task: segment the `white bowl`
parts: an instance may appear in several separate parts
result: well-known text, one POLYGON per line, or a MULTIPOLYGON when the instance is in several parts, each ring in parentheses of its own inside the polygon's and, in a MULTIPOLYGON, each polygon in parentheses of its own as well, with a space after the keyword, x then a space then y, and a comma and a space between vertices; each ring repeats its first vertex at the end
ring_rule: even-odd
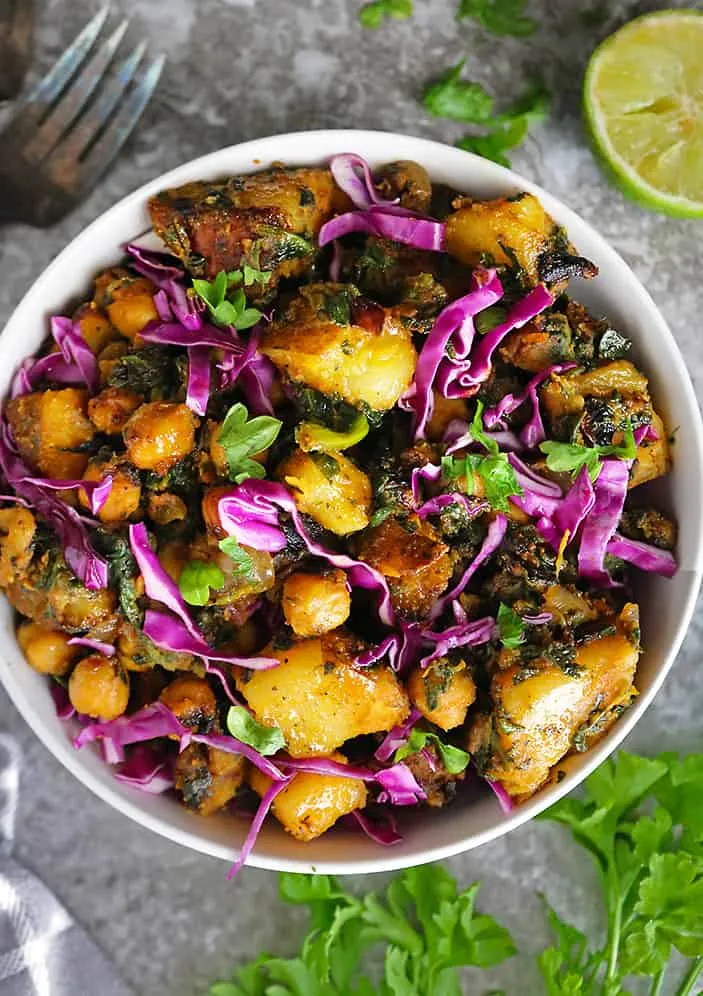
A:
MULTIPOLYGON (((440 859, 490 841, 528 820, 571 790, 616 748, 650 704, 675 659, 692 615, 701 577, 703 538, 703 425, 685 363, 660 312, 625 262, 590 225, 545 191, 492 162, 435 142, 388 133, 338 130, 276 136, 217 151, 179 167, 138 189, 97 219, 60 254, 34 284, 11 317, 0 339, 0 397, 6 393, 11 376, 21 359, 36 350, 48 332, 48 316, 62 312, 89 293, 95 273, 120 259, 122 245, 149 227, 146 199, 161 189, 191 181, 254 171, 278 160, 290 165, 325 163, 332 154, 354 151, 376 165, 396 159, 418 160, 435 180, 482 198, 528 190, 536 194, 553 217, 566 228, 578 251, 599 265, 601 277, 576 289, 576 296, 595 311, 605 315, 635 342, 635 355, 651 381, 653 396, 669 427, 677 427, 673 472, 650 489, 659 503, 676 519, 679 528, 678 557, 681 568, 673 580, 644 576, 637 594, 641 604, 644 651, 637 674, 638 699, 600 744, 569 762, 569 773, 559 785, 547 788, 506 816, 489 793, 439 812, 409 814, 403 825, 404 841, 391 848, 381 848, 356 833, 336 830, 309 844, 297 843, 274 824, 265 826, 248 864, 262 868, 343 874, 388 870, 440 859)), ((0 605, 0 678, 18 710, 55 757, 100 798, 147 828, 206 854, 232 860, 247 831, 241 818, 223 816, 203 819, 189 813, 174 799, 144 795, 117 782, 96 752, 71 748, 72 728, 56 718, 46 679, 28 667, 15 640, 12 610, 4 598, 0 605)))

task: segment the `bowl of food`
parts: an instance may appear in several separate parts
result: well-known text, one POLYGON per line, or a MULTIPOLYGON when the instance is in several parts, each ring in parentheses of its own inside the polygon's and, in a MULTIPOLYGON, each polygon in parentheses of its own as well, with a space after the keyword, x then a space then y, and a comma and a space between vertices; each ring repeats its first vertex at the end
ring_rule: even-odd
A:
POLYGON ((703 472, 701 417, 683 359, 660 313, 627 265, 587 223, 541 189, 489 161, 425 140, 376 132, 326 131, 273 137, 219 151, 175 169, 128 196, 80 234, 35 281, 0 338, 3 500, 0 510, 1 680, 18 709, 52 753, 99 797, 144 826, 202 852, 267 868, 351 873, 395 868, 446 857, 499 836, 535 815, 572 788, 616 747, 649 705, 673 662, 691 617, 701 576, 703 472))

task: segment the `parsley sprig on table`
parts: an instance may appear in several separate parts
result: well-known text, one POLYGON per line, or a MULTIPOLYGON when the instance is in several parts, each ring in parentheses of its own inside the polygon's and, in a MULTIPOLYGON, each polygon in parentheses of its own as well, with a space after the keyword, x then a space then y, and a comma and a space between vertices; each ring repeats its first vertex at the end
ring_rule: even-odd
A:
POLYGON ((457 20, 468 18, 473 18, 485 29, 496 35, 508 35, 518 37, 526 37, 534 33, 537 27, 536 21, 524 13, 528 0, 460 0, 457 12, 457 20))
MULTIPOLYGON (((549 908, 546 912, 557 942, 537 957, 547 996, 627 996, 627 979, 636 975, 650 980, 649 996, 660 996, 674 949, 688 961, 679 972, 674 996, 693 996, 703 969, 703 754, 693 754, 681 760, 671 753, 652 759, 622 752, 585 780, 583 797, 563 799, 540 817, 564 824, 597 864, 608 925, 605 943, 595 943, 549 908)), ((462 996, 459 968, 466 964, 486 968, 500 963, 516 951, 510 934, 492 917, 475 913, 477 883, 460 892, 452 876, 439 864, 410 869, 393 879, 380 897, 375 891, 359 897, 349 894, 331 876, 280 875, 280 895, 285 902, 309 907, 311 925, 298 953, 289 959, 263 954, 236 972, 232 981, 213 984, 210 996, 462 996), (385 955, 381 973, 366 973, 366 955, 379 944, 385 955)), ((252 731, 236 727, 241 737, 252 731)))
POLYGON ((413 0, 372 0, 364 4, 359 12, 359 19, 362 26, 373 29, 378 28, 387 17, 401 20, 409 18, 413 12, 413 0))

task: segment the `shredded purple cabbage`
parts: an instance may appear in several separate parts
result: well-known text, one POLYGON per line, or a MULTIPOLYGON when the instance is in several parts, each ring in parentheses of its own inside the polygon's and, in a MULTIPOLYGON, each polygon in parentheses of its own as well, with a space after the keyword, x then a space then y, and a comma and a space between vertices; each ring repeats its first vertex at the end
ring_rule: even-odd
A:
POLYGON ((558 374, 576 368, 576 363, 565 363, 550 366, 541 371, 531 379, 520 394, 505 394, 497 405, 485 411, 483 415, 483 423, 489 431, 497 427, 507 431, 505 419, 524 404, 529 403, 532 408, 531 416, 518 434, 520 442, 528 449, 534 449, 547 438, 540 412, 540 406, 537 388, 554 374, 558 374))
POLYGON ((459 647, 480 645, 488 642, 496 637, 498 631, 495 621, 492 617, 485 617, 471 622, 461 622, 442 631, 423 630, 423 637, 433 644, 433 648, 420 662, 421 667, 426 667, 434 660, 445 655, 451 650, 459 647))
POLYGON ((434 219, 417 216, 406 212, 399 213, 391 207, 372 207, 367 210, 358 210, 339 215, 324 224, 320 230, 318 240, 321 247, 348 234, 355 233, 363 233, 398 242, 423 250, 441 252, 445 251, 445 224, 434 219))
POLYGON ((143 632, 155 645, 170 651, 190 654, 204 658, 208 661, 219 661, 229 665, 261 670, 269 669, 278 666, 280 662, 276 657, 243 657, 226 654, 210 646, 198 629, 195 634, 190 631, 183 621, 172 615, 148 609, 145 614, 143 632))
POLYGON ((387 761, 395 754, 396 750, 406 743, 413 727, 421 718, 422 714, 415 707, 407 719, 401 724, 395 726, 387 733, 384 739, 375 752, 374 756, 378 761, 383 762, 387 761))
POLYGON ((587 469, 584 465, 566 496, 558 503, 551 519, 543 518, 538 519, 536 527, 543 537, 558 551, 563 541, 564 535, 568 532, 568 541, 574 540, 578 530, 593 508, 595 501, 595 492, 587 469))
MULTIPOLYGON (((447 456, 469 447, 475 442, 468 423, 461 419, 452 419, 445 429, 442 440, 446 447, 445 452, 447 456)), ((515 433, 509 430, 499 430, 497 431, 486 431, 485 435, 499 446, 501 450, 511 452, 519 452, 524 449, 524 445, 515 433)))
POLYGON ((74 739, 74 747, 79 750, 89 743, 102 740, 109 742, 120 762, 124 760, 124 746, 158 738, 174 736, 180 738, 182 750, 190 741, 191 733, 163 703, 156 702, 129 716, 122 716, 110 721, 99 721, 85 726, 74 739))
POLYGON ((80 372, 82 379, 93 394, 97 392, 99 385, 99 371, 96 357, 84 339, 79 324, 66 317, 55 316, 51 318, 50 326, 52 335, 60 349, 66 365, 74 364, 80 372))
POLYGON ((193 742, 201 743, 221 751, 245 757, 267 776, 276 781, 284 781, 287 776, 268 758, 262 755, 251 746, 228 735, 220 734, 194 734, 191 735, 193 742))
POLYGON ((349 814, 348 821, 358 826, 374 843, 384 846, 390 846, 402 842, 403 838, 399 832, 394 815, 390 810, 384 809, 380 819, 372 819, 365 811, 356 809, 349 814))
POLYGON ((159 753, 147 744, 138 744, 131 750, 127 759, 122 765, 119 771, 114 772, 115 779, 140 791, 150 794, 161 794, 173 788, 174 783, 171 759, 167 756, 159 753))
POLYGON ((15 480, 13 484, 16 488, 18 484, 28 484, 41 489, 47 489, 53 491, 80 489, 84 491, 88 500, 92 514, 97 515, 107 501, 112 489, 113 479, 111 475, 106 475, 99 481, 88 481, 80 479, 60 479, 26 476, 15 480))
POLYGON ((245 864, 254 847, 269 810, 276 796, 285 789, 292 779, 290 778, 284 781, 273 781, 263 796, 250 825, 249 830, 236 860, 230 868, 226 877, 231 880, 245 864))
POLYGON ((632 564, 642 570, 662 575, 668 578, 674 577, 678 568, 674 555, 669 551, 658 548, 643 542, 630 539, 614 532, 607 545, 606 552, 611 555, 632 564))
POLYGON ((72 705, 66 688, 57 682, 51 681, 49 688, 54 705, 57 717, 61 720, 67 721, 76 715, 76 710, 72 705))
POLYGON ((396 673, 405 674, 418 660, 423 641, 421 624, 417 622, 406 623, 403 619, 398 619, 396 631, 386 636, 376 647, 362 653, 356 659, 356 665, 363 667, 368 666, 386 657, 388 664, 396 673))
POLYGON ((595 499, 590 513, 583 522, 578 560, 579 574, 589 580, 598 587, 610 587, 613 583, 611 576, 604 566, 604 561, 609 543, 612 539, 622 514, 629 481, 629 462, 618 459, 603 459, 600 473, 594 485, 595 499))
POLYGON ((187 390, 185 402, 188 407, 199 416, 205 416, 209 399, 211 375, 210 352, 207 346, 197 346, 189 349, 188 354, 189 363, 188 370, 187 390))
POLYGON ((363 210, 376 206, 386 207, 397 204, 397 199, 391 201, 381 197, 375 187, 369 164, 361 157, 352 153, 335 155, 330 162, 330 171, 337 185, 350 199, 356 208, 363 210), (361 177, 357 174, 361 170, 361 177))
POLYGON ((407 764, 400 762, 376 772, 376 780, 382 789, 377 798, 379 803, 389 803, 396 806, 414 805, 427 800, 427 795, 415 778, 407 764))
POLYGON ((450 603, 454 602, 465 589, 470 580, 482 564, 498 549, 506 532, 508 521, 506 516, 501 513, 497 513, 494 519, 490 523, 486 535, 478 552, 466 569, 455 586, 436 601, 430 613, 430 620, 434 621, 440 617, 450 603))
POLYGON ((394 614, 391 604, 390 593, 385 577, 369 565, 346 555, 333 553, 311 539, 305 528, 293 498, 284 486, 275 482, 253 479, 249 479, 229 490, 220 499, 218 505, 218 515, 221 526, 229 535, 233 535, 239 543, 270 552, 277 552, 287 546, 285 534, 278 524, 278 510, 288 513, 297 532, 302 539, 309 553, 325 560, 333 566, 345 571, 352 586, 374 591, 378 597, 378 617, 387 625, 393 625, 394 614))
POLYGON ((96 651, 108 657, 114 656, 115 652, 114 646, 95 639, 84 637, 73 637, 67 641, 69 645, 82 646, 96 651))
POLYGON ((500 782, 488 779, 484 779, 491 789, 496 797, 503 813, 507 815, 513 811, 514 807, 513 801, 508 793, 501 784, 500 782))

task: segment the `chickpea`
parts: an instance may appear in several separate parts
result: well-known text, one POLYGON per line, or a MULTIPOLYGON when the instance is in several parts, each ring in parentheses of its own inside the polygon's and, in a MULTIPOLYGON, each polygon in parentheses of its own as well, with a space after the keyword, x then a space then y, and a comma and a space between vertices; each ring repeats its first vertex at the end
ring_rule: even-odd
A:
POLYGON ((151 470, 163 475, 172 466, 189 454, 193 448, 195 440, 195 430, 198 424, 198 418, 183 404, 155 402, 142 405, 130 418, 124 430, 124 438, 129 459, 138 469, 151 470))
POLYGON ((104 313, 99 310, 94 303, 90 302, 82 305, 77 311, 74 318, 79 324, 82 336, 93 353, 98 354, 111 341, 117 338, 117 333, 104 313))
POLYGON ((104 720, 114 719, 122 715, 127 708, 130 686, 128 675, 117 660, 97 654, 83 658, 77 663, 69 679, 68 690, 71 703, 77 712, 104 720))
POLYGON ((33 669, 41 673, 61 677, 67 673, 80 652, 79 646, 69 646, 70 634, 52 629, 35 622, 25 622, 18 627, 17 636, 18 642, 28 662, 33 669))
POLYGON ((283 584, 282 607, 285 619, 298 636, 308 637, 321 635, 342 625, 349 616, 351 604, 348 582, 343 571, 335 570, 323 575, 295 572, 288 577, 283 584))
POLYGON ((143 402, 143 398, 137 393, 127 389, 115 387, 108 387, 88 401, 88 415, 94 426, 101 432, 108 434, 116 434, 123 430, 131 416, 143 402))
MULTIPOLYGON (((110 524, 128 520, 139 509, 141 497, 141 485, 138 476, 129 465, 115 466, 109 461, 91 460, 82 477, 88 481, 99 481, 108 473, 112 478, 112 487, 109 495, 97 516, 100 521, 110 524)), ((89 508, 90 504, 85 491, 81 490, 78 495, 82 507, 89 508)))
POLYGON ((195 732, 208 733, 217 725, 217 706, 215 696, 206 680, 193 676, 183 676, 176 679, 169 684, 160 695, 159 700, 171 710, 183 724, 192 728, 195 732))
POLYGON ((149 322, 159 318, 153 299, 156 288, 149 280, 143 277, 135 277, 127 271, 119 268, 113 268, 106 271, 96 279, 95 290, 95 301, 100 307, 104 307, 113 326, 128 339, 135 340, 140 332, 149 322))

